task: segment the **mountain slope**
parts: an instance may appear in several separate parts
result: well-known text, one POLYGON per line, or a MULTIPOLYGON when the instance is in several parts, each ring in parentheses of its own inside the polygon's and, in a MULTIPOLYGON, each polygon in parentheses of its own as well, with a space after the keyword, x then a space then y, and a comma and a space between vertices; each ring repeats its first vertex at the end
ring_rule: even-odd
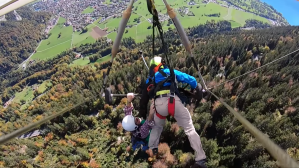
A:
MULTIPOLYGON (((99 95, 102 88, 103 78, 102 74, 107 71, 108 63, 80 66, 68 66, 69 61, 74 59, 74 55, 66 53, 60 57, 47 61, 41 68, 48 72, 40 75, 48 78, 54 86, 41 97, 36 99, 25 110, 20 110, 20 104, 14 103, 6 109, 0 109, 0 126, 1 134, 6 134, 60 110, 65 107, 69 107, 89 98, 88 102, 80 107, 65 114, 42 126, 46 133, 33 138, 14 140, 7 144, 0 147, 0 163, 6 167, 32 166, 37 165, 48 167, 72 167, 80 165, 80 167, 129 167, 133 165, 137 167, 145 167, 149 165, 169 167, 183 167, 190 162, 193 154, 187 137, 172 118, 168 121, 162 134, 158 161, 148 163, 146 158, 140 151, 137 155, 125 148, 130 144, 130 135, 124 132, 120 124, 126 99, 114 98, 114 106, 104 105, 104 101, 99 95), (47 66, 54 60, 53 67, 47 66)), ((299 89, 298 61, 299 53, 294 54, 261 70, 219 86, 220 82, 233 78, 291 52, 298 48, 299 34, 299 27, 289 27, 270 28, 266 30, 244 31, 231 31, 227 26, 229 22, 210 23, 189 29, 187 33, 191 38, 194 54, 208 85, 216 95, 220 95, 226 102, 238 111, 295 159, 299 159, 298 154, 299 141, 298 134, 299 101, 297 97, 299 89)), ((197 107, 188 106, 197 132, 201 134, 202 144, 207 156, 208 167, 236 168, 241 167, 247 168, 260 167, 270 168, 275 167, 276 163, 268 153, 216 99, 208 95, 197 107)), ((142 48, 147 63, 152 58, 150 46, 151 42, 150 38, 143 43, 137 45, 131 38, 124 41, 110 72, 108 83, 115 94, 120 93, 134 92, 136 88, 147 76, 147 70, 137 52, 142 48)), ((176 32, 170 31, 165 34, 166 41, 169 45, 170 56, 172 67, 194 76, 199 80, 195 69, 189 57, 182 48, 176 32)), ((93 44, 77 47, 76 51, 88 53, 104 52, 113 45, 103 46, 104 40, 93 44)), ((158 55, 162 54, 161 45, 157 42, 155 50, 158 55)), ((137 97, 133 103, 137 111, 139 106, 137 97)), ((38 80, 32 80, 33 85, 38 80)))
POLYGON ((1 74, 4 74, 9 71, 13 68, 18 68, 18 64, 19 64, 23 61, 28 58, 30 54, 34 51, 39 41, 43 38, 42 33, 45 27, 45 24, 50 17, 49 13, 41 12, 33 12, 28 8, 24 7, 17 10, 18 14, 22 16, 22 21, 16 21, 13 12, 8 13, 6 16, 7 21, 0 22, 0 43, 2 44, 0 47, 0 64, 1 74))
POLYGON ((275 22, 277 22, 277 25, 289 25, 289 24, 286 19, 282 16, 282 14, 276 11, 272 6, 262 2, 259 0, 224 0, 230 4, 232 4, 246 11, 254 13, 258 15, 274 21, 275 22))

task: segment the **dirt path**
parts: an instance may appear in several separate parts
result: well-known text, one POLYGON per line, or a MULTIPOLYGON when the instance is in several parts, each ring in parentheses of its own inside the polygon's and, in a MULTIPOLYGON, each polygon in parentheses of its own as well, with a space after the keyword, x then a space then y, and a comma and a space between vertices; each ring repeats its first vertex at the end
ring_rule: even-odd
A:
POLYGON ((234 8, 230 8, 229 6, 227 15, 222 18, 226 20, 231 20, 232 18, 231 13, 232 15, 232 9, 234 8))

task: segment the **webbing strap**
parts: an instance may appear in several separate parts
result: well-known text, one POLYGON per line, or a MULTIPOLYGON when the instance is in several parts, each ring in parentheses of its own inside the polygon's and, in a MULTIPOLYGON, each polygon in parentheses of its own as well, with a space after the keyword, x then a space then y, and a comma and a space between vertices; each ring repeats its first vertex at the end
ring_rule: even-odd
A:
MULTIPOLYGON (((167 48, 164 40, 163 33, 163 29, 159 21, 158 14, 158 13, 155 7, 153 0, 147 0, 147 4, 148 10, 153 16, 153 30, 156 26, 157 27, 159 32, 162 43, 162 46, 164 53, 165 54, 168 65, 170 66, 170 62, 168 58, 167 51, 168 53, 167 48)), ((153 35, 153 41, 155 40, 153 35)), ((154 30, 153 31, 154 33, 154 30)))
POLYGON ((160 90, 162 91, 158 91, 156 94, 156 96, 164 94, 166 94, 170 93, 170 90, 160 90))
POLYGON ((166 117, 161 115, 156 111, 156 116, 160 118, 161 119, 166 119, 166 117))

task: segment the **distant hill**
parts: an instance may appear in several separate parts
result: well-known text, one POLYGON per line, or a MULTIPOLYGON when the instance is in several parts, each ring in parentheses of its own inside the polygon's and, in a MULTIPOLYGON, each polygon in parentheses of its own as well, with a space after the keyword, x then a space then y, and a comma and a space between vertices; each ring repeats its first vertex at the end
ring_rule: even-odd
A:
POLYGON ((286 19, 282 16, 282 14, 275 10, 272 6, 260 1, 261 0, 227 0, 225 1, 240 8, 246 11, 247 12, 251 12, 258 15, 274 21, 278 22, 278 25, 289 25, 289 24, 286 19))

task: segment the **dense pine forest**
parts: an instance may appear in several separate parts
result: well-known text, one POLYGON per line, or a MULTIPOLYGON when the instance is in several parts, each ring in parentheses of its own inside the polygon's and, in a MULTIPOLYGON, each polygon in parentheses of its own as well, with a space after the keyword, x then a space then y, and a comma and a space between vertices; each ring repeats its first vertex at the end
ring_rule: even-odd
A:
MULTIPOLYGON (((52 85, 41 97, 38 91, 34 91, 35 98, 29 106, 21 110, 22 103, 13 103, 6 108, 0 106, 0 136, 7 134, 59 111, 83 102, 81 106, 43 125, 39 128, 43 133, 35 137, 24 139, 15 139, 0 147, 0 165, 4 167, 115 167, 147 167, 151 165, 155 168, 178 167, 186 167, 192 163, 193 151, 183 130, 179 128, 174 119, 169 118, 161 137, 159 148, 159 156, 156 160, 148 159, 149 152, 132 151, 127 149, 130 144, 130 134, 125 132, 120 123, 124 115, 123 108, 126 102, 126 98, 114 98, 111 106, 105 103, 99 92, 103 89, 103 75, 107 72, 108 62, 100 63, 84 66, 70 66, 76 55, 71 51, 67 51, 50 60, 38 62, 24 71, 12 71, 6 78, 6 87, 2 88, 1 103, 5 102, 16 92, 22 90, 25 86, 40 83, 45 80, 50 80, 52 85)), ((299 53, 294 54, 273 64, 229 82, 225 82, 285 55, 299 48, 299 28, 290 26, 270 28, 251 31, 233 30, 229 22, 223 21, 219 23, 213 22, 186 30, 192 45, 195 56, 205 80, 214 93, 222 98, 288 153, 292 158, 299 160, 298 115, 299 101, 297 96, 299 92, 299 53)), ((269 154, 217 99, 207 93, 204 98, 198 105, 188 105, 195 127, 201 138, 203 146, 207 156, 207 167, 236 168, 255 168, 259 167, 268 168, 277 167, 277 163, 269 154)), ((142 49, 147 63, 152 57, 152 40, 150 36, 144 43, 137 43, 131 38, 123 39, 120 50, 115 59, 108 80, 108 85, 114 93, 137 92, 138 88, 145 80, 148 74, 138 51, 142 49)), ((194 76, 199 81, 196 71, 183 47, 176 31, 169 31, 164 34, 167 44, 172 66, 176 69, 194 76)), ((83 45, 72 50, 101 57, 111 53, 112 43, 107 43, 105 39, 100 39, 96 43, 83 45)), ((164 57, 161 45, 156 39, 155 54, 164 57)), ((134 114, 138 113, 139 105, 139 98, 134 98, 134 114)))

